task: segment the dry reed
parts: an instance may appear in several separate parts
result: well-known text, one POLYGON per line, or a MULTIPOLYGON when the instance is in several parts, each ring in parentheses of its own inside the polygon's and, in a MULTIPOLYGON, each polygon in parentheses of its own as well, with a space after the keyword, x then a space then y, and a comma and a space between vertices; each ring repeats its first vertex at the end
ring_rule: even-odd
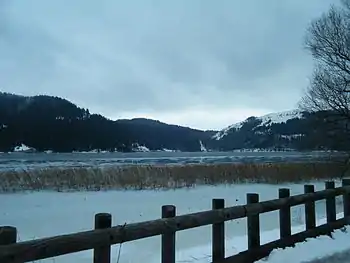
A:
POLYGON ((255 163, 249 164, 209 164, 178 166, 124 166, 104 168, 73 168, 65 169, 53 168, 30 170, 15 171, 13 170, 0 172, 0 192, 32 191, 43 190, 68 191, 94 191, 116 189, 132 190, 155 189, 173 189, 187 187, 193 187, 199 185, 212 185, 246 183, 262 183, 273 184, 305 182, 318 180, 335 179, 341 178, 345 169, 345 164, 324 162, 322 163, 289 163, 259 164, 255 163))

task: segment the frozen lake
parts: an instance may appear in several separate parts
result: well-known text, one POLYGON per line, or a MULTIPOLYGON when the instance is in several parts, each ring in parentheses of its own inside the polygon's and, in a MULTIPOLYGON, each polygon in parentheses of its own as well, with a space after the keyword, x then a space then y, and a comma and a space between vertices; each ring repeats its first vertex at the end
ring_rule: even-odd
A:
MULTIPOLYGON (((206 186, 189 189, 185 189, 162 191, 117 191, 95 192, 75 192, 71 193, 43 192, 7 194, 1 194, 0 199, 0 225, 10 225, 18 227, 19 240, 30 240, 30 239, 70 233, 92 229, 95 213, 106 212, 113 214, 113 225, 137 222, 159 218, 162 205, 171 204, 176 205, 178 215, 211 209, 211 199, 216 198, 224 198, 227 206, 232 206, 245 203, 246 193, 251 192, 259 193, 261 201, 277 198, 278 188, 285 187, 290 188, 292 194, 303 193, 303 184, 275 185, 251 184, 240 184, 242 185, 218 186, 206 186)), ((211 226, 177 232, 177 255, 179 262, 195 262, 194 257, 206 257, 211 254, 210 248, 211 236, 211 226)), ((160 237, 153 237, 133 242, 129 242, 122 245, 120 263, 133 262, 159 262, 160 256, 160 237)), ((246 223, 245 219, 226 222, 226 239, 230 241, 227 248, 231 254, 246 249, 246 223)), ((92 251, 87 251, 69 255, 41 261, 42 262, 70 263, 91 262, 92 251)), ((273 231, 279 227, 278 218, 278 212, 272 212, 261 215, 261 227, 264 232, 261 237, 267 242, 268 237, 264 234, 273 231)), ((304 220, 303 206, 292 207, 292 222, 294 226, 303 224, 304 220)), ((325 218, 325 201, 316 202, 317 218, 325 218)), ((113 248, 113 262, 115 262, 120 246, 116 244, 113 248)), ((342 212, 342 202, 337 202, 337 213, 342 212)), ((315 183, 316 189, 321 190, 325 186, 321 183, 315 183)), ((298 232, 304 229, 300 226, 298 232)), ((275 235, 272 239, 279 238, 275 235)))
POLYGON ((318 152, 227 152, 194 152, 190 153, 182 152, 149 152, 145 153, 49 153, 4 153, 0 154, 0 170, 17 169, 25 169, 51 167, 69 167, 125 165, 154 164, 163 165, 180 165, 204 163, 208 164, 231 163, 258 162, 286 162, 284 161, 295 162, 322 160, 330 157, 330 153, 318 152))

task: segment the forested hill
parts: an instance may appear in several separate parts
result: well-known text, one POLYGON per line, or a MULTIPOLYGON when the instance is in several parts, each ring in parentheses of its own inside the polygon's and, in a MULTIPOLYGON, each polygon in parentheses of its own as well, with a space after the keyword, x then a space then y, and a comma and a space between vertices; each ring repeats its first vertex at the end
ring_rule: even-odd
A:
POLYGON ((184 151, 200 151, 200 140, 204 141, 209 139, 215 132, 206 132, 179 126, 162 123, 158 121, 143 119, 123 120, 113 121, 96 114, 90 114, 88 109, 80 108, 65 99, 48 96, 40 96, 28 97, 5 93, 0 93, 0 152, 12 151, 15 147, 23 144, 34 148, 38 151, 45 151, 49 150, 58 152, 89 151, 97 149, 111 151, 121 151, 144 150, 144 145, 151 150, 159 150, 168 149, 184 151))
POLYGON ((326 112, 309 113, 296 110, 273 113, 258 117, 250 117, 243 121, 229 126, 215 134, 212 138, 215 142, 215 148, 222 151, 231 150, 233 147, 239 149, 243 148, 248 149, 254 148, 280 150, 292 149, 301 151, 306 150, 346 150, 350 149, 350 142, 347 138, 348 136, 342 132, 342 130, 330 125, 329 118, 330 114, 326 112))
POLYGON ((0 152, 8 152, 16 150, 17 146, 26 145, 38 151, 68 152, 77 151, 91 151, 95 150, 108 151, 142 151, 153 150, 204 151, 208 150, 217 151, 227 151, 244 148, 248 149, 257 148, 274 150, 279 149, 311 150, 318 149, 339 149, 348 147, 348 143, 335 144, 334 141, 320 132, 319 126, 315 125, 315 119, 313 115, 296 111, 280 113, 275 113, 260 117, 251 117, 243 122, 229 126, 221 131, 204 131, 163 123, 156 120, 144 119, 118 120, 114 121, 97 114, 90 114, 89 110, 80 108, 67 100, 61 98, 41 95, 29 97, 5 93, 0 93, 0 152))

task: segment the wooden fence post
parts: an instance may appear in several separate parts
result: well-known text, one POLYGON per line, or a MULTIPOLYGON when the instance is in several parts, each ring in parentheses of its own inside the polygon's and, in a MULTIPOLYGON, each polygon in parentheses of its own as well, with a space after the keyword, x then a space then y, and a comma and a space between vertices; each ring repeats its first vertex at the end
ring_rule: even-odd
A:
MULTIPOLYGON (((254 249, 259 247, 260 245, 260 227, 259 214, 255 215, 247 216, 247 226, 248 246, 248 250, 254 249)), ((257 203, 259 202, 259 195, 255 193, 248 193, 247 196, 247 205, 257 203)))
MULTIPOLYGON (((312 229, 316 227, 316 219, 315 202, 311 201, 312 202, 306 202, 305 205, 305 220, 306 230, 308 230, 312 229)), ((315 191, 314 185, 304 185, 304 193, 306 194, 310 193, 314 193, 315 191)))
POLYGON ((15 227, 9 226, 3 226, 1 227, 0 228, 0 245, 7 245, 12 244, 17 242, 17 230, 15 227))
MULTIPOLYGON (((348 194, 344 194, 343 197, 343 205, 344 217, 350 216, 350 193, 348 194)), ((344 179, 342 180, 342 184, 343 188, 345 186, 350 186, 350 179, 344 179)))
MULTIPOLYGON (((161 263, 175 263, 175 236, 176 232, 171 231, 167 231, 167 232, 161 235, 161 263)), ((170 218, 175 217, 176 213, 176 207, 173 205, 166 205, 162 206, 162 218, 170 218)))
MULTIPOLYGON (((220 223, 216 223, 212 225, 212 262, 220 261, 224 259, 225 257, 225 223, 224 221, 220 223)), ((221 209, 225 207, 225 200, 223 199, 213 199, 212 202, 212 208, 213 210, 217 209, 221 209)))
MULTIPOLYGON (((3 226, 1 227, 0 228, 0 246, 5 245, 15 244, 17 241, 17 230, 15 227, 9 226, 3 226)), ((17 263, 19 262, 17 261, 16 261, 17 263)))
MULTIPOLYGON (((336 221, 336 202, 335 197, 330 197, 326 198, 326 207, 327 223, 330 223, 336 221)), ((326 182, 325 183, 325 189, 333 189, 335 188, 335 184, 334 181, 328 181, 326 182)))
MULTIPOLYGON (((94 263, 110 263, 111 261, 111 246, 109 245, 107 246, 103 246, 95 248, 93 253, 94 255, 94 263)), ((95 215, 95 229, 101 229, 110 228, 112 225, 112 218, 111 214, 107 213, 99 213, 95 215)))
MULTIPOLYGON (((291 236, 291 207, 289 206, 285 206, 279 210, 280 231, 280 239, 291 236)), ((280 189, 279 190, 279 198, 285 198, 290 197, 290 190, 287 188, 282 188, 280 189)))

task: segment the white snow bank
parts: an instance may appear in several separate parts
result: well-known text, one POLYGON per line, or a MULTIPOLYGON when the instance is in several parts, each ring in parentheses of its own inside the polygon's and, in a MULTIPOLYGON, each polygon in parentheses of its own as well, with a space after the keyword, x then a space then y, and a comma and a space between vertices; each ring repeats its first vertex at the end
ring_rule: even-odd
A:
MULTIPOLYGON (((332 255, 336 253, 340 253, 350 249, 349 239, 350 237, 350 227, 348 226, 343 230, 335 230, 332 236, 332 238, 326 235, 315 238, 311 238, 306 241, 307 242, 297 243, 294 248, 278 249, 274 250, 270 255, 267 260, 263 260, 257 261, 261 263, 265 262, 272 263, 290 263, 305 262, 323 258, 324 257, 332 255)), ((325 219, 323 219, 318 221, 318 225, 327 223, 325 219)), ((337 214, 337 218, 343 217, 343 213, 337 214)), ((297 232, 303 231, 299 229, 297 232)))
MULTIPOLYGON (((348 249, 342 252, 338 252, 329 256, 323 258, 319 258, 314 260, 305 262, 306 263, 349 263, 350 255, 350 249, 348 249)), ((345 242, 348 240, 344 240, 345 242)))
POLYGON ((22 143, 21 146, 17 146, 14 148, 14 152, 23 152, 34 151, 35 149, 31 147, 29 147, 22 143))
POLYGON ((137 146, 139 147, 132 149, 139 152, 149 152, 150 150, 145 146, 137 146))
POLYGON ((169 152, 180 152, 177 150, 164 148, 160 151, 169 152))
POLYGON ((133 143, 132 146, 132 151, 135 152, 150 152, 150 149, 143 145, 139 145, 138 143, 133 143))

